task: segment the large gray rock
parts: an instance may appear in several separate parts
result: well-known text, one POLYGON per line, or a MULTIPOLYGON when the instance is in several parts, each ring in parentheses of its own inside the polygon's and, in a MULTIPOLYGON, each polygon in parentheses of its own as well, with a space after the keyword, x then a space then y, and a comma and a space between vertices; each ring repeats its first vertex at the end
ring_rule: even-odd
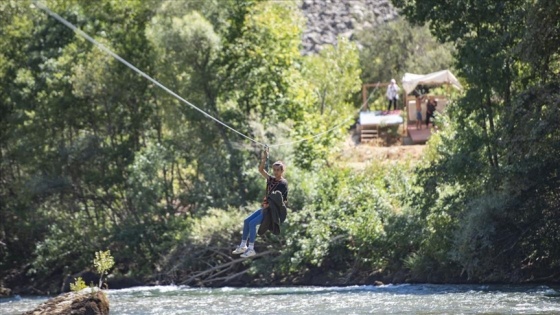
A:
POLYGON ((388 0, 302 0, 300 8, 307 21, 306 27, 302 37, 303 55, 318 53, 325 45, 337 45, 337 36, 343 36, 352 39, 354 31, 371 29, 383 23, 385 23, 398 17, 397 11, 388 0))
POLYGON ((93 293, 91 288, 88 288, 81 291, 62 294, 47 301, 41 304, 36 309, 24 313, 23 315, 64 315, 68 314, 77 315, 109 315, 109 302, 103 291, 99 290, 94 290, 93 293))

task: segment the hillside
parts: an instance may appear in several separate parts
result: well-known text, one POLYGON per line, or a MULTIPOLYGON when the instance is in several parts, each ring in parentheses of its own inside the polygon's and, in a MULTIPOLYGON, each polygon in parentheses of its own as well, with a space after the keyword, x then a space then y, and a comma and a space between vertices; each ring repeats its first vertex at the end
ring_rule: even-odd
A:
POLYGON ((352 39, 355 31, 372 29, 376 26, 395 19, 399 16, 389 0, 302 0, 301 9, 307 21, 307 25, 302 38, 304 54, 317 53, 325 44, 336 44, 336 38, 340 35, 352 39))

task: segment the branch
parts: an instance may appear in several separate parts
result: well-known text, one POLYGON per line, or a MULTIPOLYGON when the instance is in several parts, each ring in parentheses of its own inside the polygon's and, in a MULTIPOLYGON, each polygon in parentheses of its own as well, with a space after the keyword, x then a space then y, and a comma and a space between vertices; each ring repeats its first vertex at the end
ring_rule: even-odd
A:
POLYGON ((205 281, 201 282, 203 283, 208 282, 214 282, 223 280, 223 283, 226 283, 231 280, 248 272, 249 270, 249 268, 247 268, 247 269, 229 276, 221 277, 222 278, 209 279, 205 281))
MULTIPOLYGON (((223 264, 205 270, 194 275, 193 275, 186 280, 180 283, 183 284, 187 284, 191 282, 197 278, 201 277, 213 272, 213 271, 221 269, 237 263, 242 262, 246 260, 246 258, 239 258, 223 264)), ((255 258, 267 255, 275 252, 277 252, 273 250, 269 250, 261 253, 259 253, 254 256, 251 258, 255 258)))
POLYGON ((223 269, 222 270, 215 273, 206 278, 204 281, 208 281, 224 273, 225 273, 230 270, 233 266, 234 265, 232 265, 228 267, 223 269))

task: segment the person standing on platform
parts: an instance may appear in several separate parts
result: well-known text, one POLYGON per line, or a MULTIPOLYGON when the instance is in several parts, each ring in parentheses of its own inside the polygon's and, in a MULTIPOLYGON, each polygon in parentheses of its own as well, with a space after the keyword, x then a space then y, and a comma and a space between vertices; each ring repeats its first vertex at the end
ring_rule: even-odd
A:
MULTIPOLYGON (((429 127, 430 119, 433 118, 434 118, 434 114, 436 110, 437 105, 437 101, 435 100, 434 96, 430 96, 427 104, 426 117, 426 126, 429 127)), ((434 126, 433 122, 432 125, 433 126, 434 126)))
POLYGON ((400 88, 399 87, 396 83, 395 79, 391 79, 391 83, 389 85, 387 89, 386 95, 389 102, 388 107, 388 111, 392 110, 390 109, 392 104, 395 111, 397 108, 397 104, 398 96, 400 88))
POLYGON ((421 130, 422 128, 422 110, 421 105, 425 97, 424 95, 420 94, 416 94, 416 128, 417 130, 421 130))

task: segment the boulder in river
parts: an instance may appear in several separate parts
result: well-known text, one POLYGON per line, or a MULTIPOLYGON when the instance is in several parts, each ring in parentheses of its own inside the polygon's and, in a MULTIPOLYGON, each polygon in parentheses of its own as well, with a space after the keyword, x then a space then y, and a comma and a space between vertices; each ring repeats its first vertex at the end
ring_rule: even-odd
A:
POLYGON ((109 314, 109 302, 104 292, 95 288, 87 288, 77 292, 73 292, 65 293, 50 299, 31 311, 26 312, 22 315, 61 315, 65 314, 82 315, 105 315, 109 314))

